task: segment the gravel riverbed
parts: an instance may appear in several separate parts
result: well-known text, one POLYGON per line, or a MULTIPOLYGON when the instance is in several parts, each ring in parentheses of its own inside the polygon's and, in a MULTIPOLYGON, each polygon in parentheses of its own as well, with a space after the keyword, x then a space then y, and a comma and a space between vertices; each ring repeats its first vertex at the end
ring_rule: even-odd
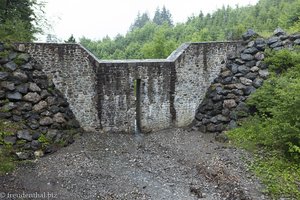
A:
POLYGON ((165 130, 149 134, 141 134, 137 135, 123 134, 85 133, 69 146, 33 162, 28 162, 20 165, 14 173, 0 177, 0 192, 3 199, 8 199, 14 194, 37 195, 37 198, 26 198, 30 199, 57 199, 61 200, 102 199, 108 200, 125 199, 181 200, 198 199, 216 200, 225 199, 231 200, 248 199, 269 199, 261 191, 263 187, 254 175, 247 171, 246 163, 251 162, 251 156, 242 150, 231 147, 227 144, 219 143, 214 139, 214 134, 205 134, 178 128, 165 130))

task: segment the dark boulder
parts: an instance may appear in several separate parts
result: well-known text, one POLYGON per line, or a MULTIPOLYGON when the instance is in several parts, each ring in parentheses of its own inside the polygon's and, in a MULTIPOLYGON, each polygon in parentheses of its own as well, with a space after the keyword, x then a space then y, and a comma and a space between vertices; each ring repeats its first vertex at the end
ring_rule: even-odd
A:
POLYGON ((243 40, 245 40, 245 41, 249 39, 257 36, 258 35, 254 30, 250 29, 248 29, 247 32, 242 35, 243 40))

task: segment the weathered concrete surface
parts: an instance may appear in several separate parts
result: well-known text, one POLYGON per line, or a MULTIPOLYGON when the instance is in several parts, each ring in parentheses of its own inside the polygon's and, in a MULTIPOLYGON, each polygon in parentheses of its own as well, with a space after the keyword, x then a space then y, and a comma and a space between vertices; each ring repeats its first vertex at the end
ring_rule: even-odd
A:
POLYGON ((69 103, 74 114, 82 127, 86 130, 94 130, 99 127, 100 124, 96 107, 97 97, 95 85, 96 85, 95 75, 92 64, 89 59, 91 56, 88 52, 79 45, 71 44, 57 44, 35 43, 29 43, 25 44, 20 44, 18 48, 28 52, 35 61, 37 61, 50 80, 53 80, 54 84, 63 94, 69 103))
MULTIPOLYGON (((176 81, 174 97, 174 109, 176 112, 176 119, 175 123, 176 127, 183 127, 191 123, 194 118, 196 110, 204 98, 206 91, 213 81, 219 74, 221 69, 226 65, 227 57, 230 54, 238 54, 240 50, 240 43, 222 42, 209 42, 207 43, 192 43, 186 46, 184 52, 175 59, 176 81)), ((169 59, 173 57, 170 55, 169 59)))
POLYGON ((236 199, 267 199, 258 191, 262 188, 253 175, 246 171, 244 161, 250 159, 246 153, 215 142, 212 134, 202 134, 198 132, 190 132, 180 129, 170 129, 148 135, 108 134, 101 134, 95 133, 85 134, 73 144, 56 153, 40 159, 34 163, 20 166, 14 174, 6 177, 0 177, 0 192, 6 193, 47 193, 55 195, 57 199, 71 200, 96 199, 112 200, 117 199, 162 199, 171 200, 175 199, 182 200, 198 199, 215 200, 225 199, 229 200, 236 199))
POLYGON ((97 83, 97 90, 99 98, 99 102, 98 112, 100 117, 102 129, 105 131, 133 133, 135 129, 136 107, 136 99, 134 81, 140 78, 141 82, 140 88, 141 94, 141 127, 142 131, 147 131, 163 129, 169 127, 171 123, 171 115, 169 110, 170 106, 170 97, 171 71, 174 70, 174 65, 170 62, 147 61, 125 62, 111 61, 113 62, 101 62, 96 69, 97 83))
POLYGON ((20 48, 25 50, 30 53, 32 57, 40 63, 43 69, 53 80, 57 88, 60 89, 67 99, 73 112, 83 128, 87 130, 94 130, 99 128, 105 131, 118 132, 134 132, 135 128, 136 110, 136 102, 134 81, 140 78, 141 84, 141 110, 139 114, 141 123, 141 131, 146 132, 153 131, 176 126, 178 127, 185 126, 191 123, 194 117, 196 109, 201 102, 207 89, 212 81, 218 74, 225 61, 227 54, 237 53, 240 45, 238 42, 214 42, 210 43, 188 43, 183 45, 173 53, 166 59, 142 60, 104 61, 100 61, 82 46, 75 44, 21 44, 20 48))

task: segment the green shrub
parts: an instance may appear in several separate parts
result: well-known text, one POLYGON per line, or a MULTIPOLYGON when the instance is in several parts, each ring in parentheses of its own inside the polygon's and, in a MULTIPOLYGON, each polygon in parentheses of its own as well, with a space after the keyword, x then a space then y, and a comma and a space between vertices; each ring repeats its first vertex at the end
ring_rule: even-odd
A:
POLYGON ((245 148, 254 152, 257 156, 255 163, 252 167, 255 173, 261 177, 267 188, 267 192, 274 198, 284 197, 300 199, 300 53, 295 51, 291 52, 286 50, 275 52, 268 52, 266 62, 270 67, 271 75, 257 91, 250 95, 246 102, 251 107, 257 111, 254 115, 241 122, 241 126, 228 132, 229 139, 235 144, 245 148))
MULTIPOLYGON (((257 109, 260 118, 261 118, 260 123, 265 125, 264 132, 270 137, 261 138, 264 145, 274 148, 278 148, 284 151, 284 153, 292 159, 299 160, 300 162, 300 153, 299 149, 300 145, 300 64, 291 67, 283 73, 279 75, 274 75, 264 83, 265 84, 247 99, 247 104, 257 109)), ((279 51, 278 56, 282 55, 279 51)))
POLYGON ((246 149, 250 151, 256 150, 258 148, 256 147, 264 146, 265 144, 265 139, 268 138, 268 132, 265 131, 266 124, 264 122, 260 117, 256 115, 257 116, 251 116, 241 123, 242 126, 238 127, 227 132, 227 134, 229 137, 236 145, 241 146, 246 149))
POLYGON ((293 67, 298 64, 300 64, 300 59, 299 52, 297 51, 291 51, 287 49, 283 49, 274 53, 273 51, 269 50, 266 51, 266 56, 267 56, 264 62, 269 65, 269 69, 275 72, 280 73, 281 73, 292 67, 293 67))

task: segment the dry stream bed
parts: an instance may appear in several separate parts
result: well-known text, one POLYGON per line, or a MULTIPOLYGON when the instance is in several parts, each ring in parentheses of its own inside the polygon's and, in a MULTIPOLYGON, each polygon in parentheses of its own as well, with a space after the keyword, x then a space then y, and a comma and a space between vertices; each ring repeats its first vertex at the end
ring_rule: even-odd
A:
POLYGON ((230 200, 237 199, 268 199, 259 191, 263 189, 259 182, 246 168, 246 163, 252 160, 246 152, 215 141, 213 134, 204 134, 194 131, 189 131, 182 129, 170 129, 146 135, 113 134, 87 133, 77 139, 75 143, 52 154, 30 163, 20 165, 14 173, 9 175, 0 177, 0 196, 7 198, 9 194, 30 194, 45 195, 35 199, 57 199, 61 200, 102 199, 112 200, 117 199, 154 199, 178 200, 201 199, 213 200, 226 199, 230 200))

